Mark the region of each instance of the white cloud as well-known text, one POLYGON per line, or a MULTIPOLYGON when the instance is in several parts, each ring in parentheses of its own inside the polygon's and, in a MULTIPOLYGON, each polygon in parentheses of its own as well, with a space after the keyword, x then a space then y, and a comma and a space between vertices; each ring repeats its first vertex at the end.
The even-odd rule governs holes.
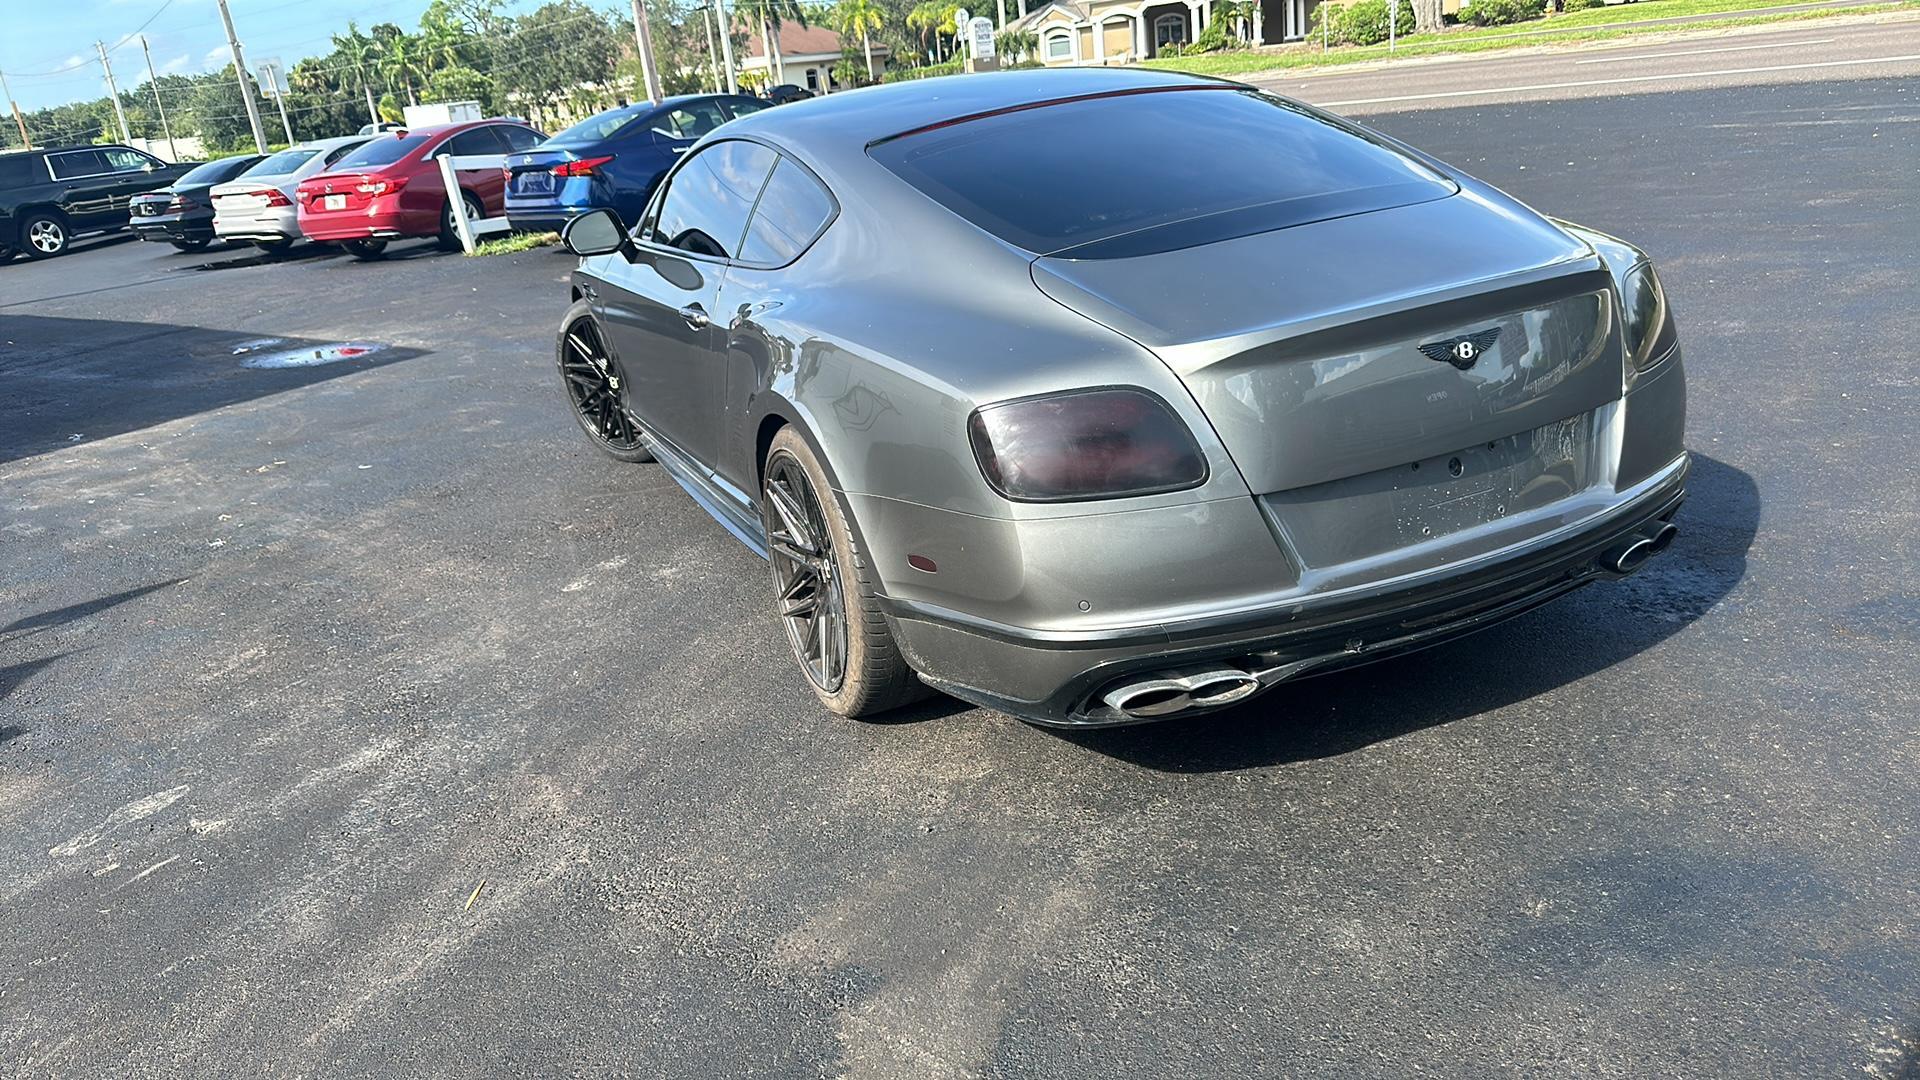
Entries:
POLYGON ((71 55, 63 62, 62 67, 67 68, 74 68, 92 62, 97 62, 97 58, 84 56, 78 53, 71 55))
POLYGON ((231 54, 229 46, 222 44, 208 51, 202 59, 202 70, 212 70, 224 66, 230 62, 231 54))
POLYGON ((162 74, 175 74, 185 71, 190 62, 190 55, 184 53, 161 65, 158 71, 162 74))

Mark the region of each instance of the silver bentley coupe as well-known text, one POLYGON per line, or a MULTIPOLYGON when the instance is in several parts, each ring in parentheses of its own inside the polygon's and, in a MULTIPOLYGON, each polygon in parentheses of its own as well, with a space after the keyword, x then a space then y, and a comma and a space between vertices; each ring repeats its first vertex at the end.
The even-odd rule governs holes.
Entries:
POLYGON ((1111 725, 1195 714, 1241 702, 1282 682, 1428 645, 1519 614, 1594 579, 1628 575, 1671 543, 1687 477, 1684 377, 1674 324, 1648 256, 1626 242, 1542 215, 1453 167, 1341 118, 1232 82, 1137 70, 1068 69, 969 75, 863 89, 765 111, 718 127, 680 159, 631 229, 608 210, 573 219, 565 241, 581 257, 556 349, 568 403, 589 439, 619 460, 656 461, 727 529, 771 563, 771 599, 800 667, 829 711, 864 717, 937 690, 1044 725, 1111 725))

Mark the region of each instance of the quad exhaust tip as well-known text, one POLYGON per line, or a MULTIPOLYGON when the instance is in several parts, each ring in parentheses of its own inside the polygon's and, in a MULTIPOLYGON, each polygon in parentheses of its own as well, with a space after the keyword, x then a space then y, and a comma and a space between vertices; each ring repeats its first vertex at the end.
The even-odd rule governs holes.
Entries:
POLYGON ((1244 700, 1261 689, 1260 680, 1247 671, 1235 668, 1189 668, 1158 672, 1109 690, 1101 699, 1111 708, 1132 719, 1160 719, 1198 709, 1212 709, 1244 700))

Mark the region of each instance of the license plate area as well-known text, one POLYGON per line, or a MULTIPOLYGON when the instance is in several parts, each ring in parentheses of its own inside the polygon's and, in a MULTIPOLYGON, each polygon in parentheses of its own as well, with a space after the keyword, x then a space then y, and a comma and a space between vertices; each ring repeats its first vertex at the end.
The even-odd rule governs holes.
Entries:
POLYGON ((551 194, 555 185, 551 172, 543 170, 530 170, 514 174, 514 190, 516 194, 535 195, 551 194))
POLYGON ((1530 430, 1364 474, 1264 496, 1263 500, 1307 568, 1329 567, 1416 546, 1572 499, 1601 481, 1603 472, 1596 435, 1597 413, 1586 413, 1530 430))
POLYGON ((326 194, 322 198, 323 209, 331 211, 336 210, 344 210, 347 206, 347 196, 343 194, 326 194))

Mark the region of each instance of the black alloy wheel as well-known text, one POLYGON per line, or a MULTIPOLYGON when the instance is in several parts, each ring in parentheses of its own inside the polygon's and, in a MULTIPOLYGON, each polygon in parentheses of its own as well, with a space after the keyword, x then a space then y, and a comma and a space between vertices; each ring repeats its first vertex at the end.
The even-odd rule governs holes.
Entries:
POLYGON ((819 494, 799 461, 789 452, 777 449, 768 460, 764 489, 769 547, 779 613, 796 658, 814 685, 829 697, 839 691, 847 672, 848 641, 843 579, 819 494))
POLYGON ((565 389, 575 417, 580 426, 603 451, 617 459, 634 463, 652 460, 639 428, 625 408, 619 375, 595 321, 582 302, 571 311, 558 345, 557 358, 565 389))

